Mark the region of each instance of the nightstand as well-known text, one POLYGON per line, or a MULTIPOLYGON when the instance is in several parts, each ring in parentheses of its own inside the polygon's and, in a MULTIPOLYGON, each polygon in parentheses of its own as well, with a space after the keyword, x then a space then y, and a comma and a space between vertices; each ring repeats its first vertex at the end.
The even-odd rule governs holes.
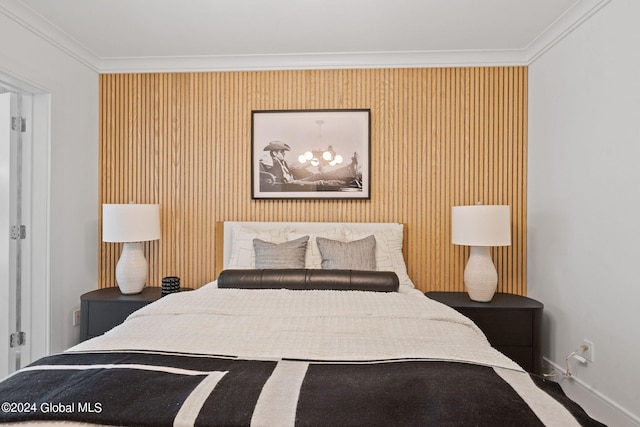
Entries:
POLYGON ((466 292, 426 292, 425 296, 447 305, 469 318, 484 332, 491 345, 512 359, 529 372, 542 375, 541 326, 542 322, 543 304, 533 299, 517 295, 510 294, 496 293, 491 302, 476 302, 471 300, 466 292))
MULTIPOLYGON (((81 309, 80 342, 100 335, 123 322, 131 313, 161 298, 161 287, 145 287, 141 293, 130 295, 123 295, 117 286, 95 290, 81 295, 81 309)), ((192 290, 189 288, 182 288, 182 290, 192 290)))

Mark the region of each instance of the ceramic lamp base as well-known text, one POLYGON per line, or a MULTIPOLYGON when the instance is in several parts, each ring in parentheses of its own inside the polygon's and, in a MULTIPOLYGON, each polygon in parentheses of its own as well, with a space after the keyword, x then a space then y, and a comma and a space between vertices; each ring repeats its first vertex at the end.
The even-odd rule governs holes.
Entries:
POLYGON ((491 258, 489 247, 471 246, 469 259, 464 271, 464 282, 471 300, 481 302, 490 302, 496 292, 498 279, 497 272, 491 258))
POLYGON ((136 294, 142 292, 148 277, 148 264, 143 252, 142 243, 138 242, 132 243, 124 243, 122 253, 116 267, 116 279, 122 294, 136 294))

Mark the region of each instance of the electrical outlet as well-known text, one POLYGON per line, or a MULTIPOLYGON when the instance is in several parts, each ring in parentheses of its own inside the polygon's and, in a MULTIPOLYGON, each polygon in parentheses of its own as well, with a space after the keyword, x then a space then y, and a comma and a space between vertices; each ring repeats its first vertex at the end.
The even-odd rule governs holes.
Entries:
POLYGON ((73 318, 72 325, 75 326, 79 325, 81 320, 81 311, 80 309, 76 309, 73 313, 73 318))
POLYGON ((583 350, 581 355, 588 361, 593 363, 595 361, 594 354, 594 346, 593 342, 586 339, 583 340, 583 345, 588 346, 587 350, 583 350))

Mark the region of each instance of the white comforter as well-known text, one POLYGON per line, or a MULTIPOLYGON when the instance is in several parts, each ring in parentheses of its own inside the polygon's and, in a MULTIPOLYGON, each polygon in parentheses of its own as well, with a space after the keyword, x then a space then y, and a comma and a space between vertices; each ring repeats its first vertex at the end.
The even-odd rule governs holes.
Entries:
POLYGON ((469 320, 449 307, 429 299, 418 293, 411 295, 406 294, 351 291, 309 291, 218 289, 213 283, 194 291, 170 295, 133 313, 124 323, 105 334, 75 346, 69 351, 124 349, 169 351, 238 356, 249 358, 291 358, 321 360, 381 360, 395 358, 422 358, 463 361, 521 370, 516 364, 490 346, 482 332, 469 320))

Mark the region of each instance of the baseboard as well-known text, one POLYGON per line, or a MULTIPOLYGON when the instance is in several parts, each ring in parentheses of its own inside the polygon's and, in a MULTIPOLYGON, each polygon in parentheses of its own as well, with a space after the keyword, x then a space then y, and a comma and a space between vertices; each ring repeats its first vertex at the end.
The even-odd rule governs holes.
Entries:
MULTIPOLYGON (((640 427, 640 417, 632 413, 576 377, 568 378, 560 377, 559 383, 564 391, 571 399, 575 401, 593 418, 611 427, 640 427)), ((561 373, 566 370, 544 357, 544 363, 554 372, 561 373)))

